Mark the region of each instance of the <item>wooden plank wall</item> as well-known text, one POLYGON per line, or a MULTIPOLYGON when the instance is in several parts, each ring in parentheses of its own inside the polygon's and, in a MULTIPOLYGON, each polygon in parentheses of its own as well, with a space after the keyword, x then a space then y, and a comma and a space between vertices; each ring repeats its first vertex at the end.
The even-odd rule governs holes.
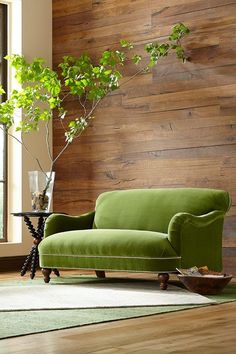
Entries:
MULTIPOLYGON (((220 188, 228 190, 232 198, 232 207, 226 219, 224 233, 224 254, 225 270, 236 272, 236 105, 236 0, 76 0, 53 0, 53 55, 55 67, 64 55, 80 55, 84 50, 96 58, 107 48, 116 48, 120 39, 125 38, 137 44, 138 51, 142 51, 143 44, 153 40, 165 38, 173 25, 177 22, 183 22, 191 29, 191 34, 184 42, 192 61, 184 65, 176 61, 174 55, 162 61, 152 73, 143 75, 130 82, 105 100, 97 111, 93 126, 89 128, 77 143, 71 146, 57 164, 54 200, 55 210, 62 210, 69 213, 76 214, 93 209, 95 200, 101 192, 114 189, 168 187, 199 187, 220 188)), ((59 126, 54 125, 54 153, 58 152, 62 145, 61 131, 59 126)), ((126 79, 134 73, 133 66, 128 66, 125 71, 126 79)), ((75 102, 69 102, 71 115, 76 114, 75 102)))

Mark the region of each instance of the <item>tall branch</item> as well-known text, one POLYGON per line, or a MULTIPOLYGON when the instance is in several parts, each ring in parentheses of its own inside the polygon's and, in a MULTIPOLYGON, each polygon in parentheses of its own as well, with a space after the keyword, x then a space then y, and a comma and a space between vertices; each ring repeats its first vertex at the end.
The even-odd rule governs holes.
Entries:
POLYGON ((139 70, 133 75, 128 79, 120 84, 119 87, 119 88, 136 77, 138 75, 142 73, 147 67, 146 65, 145 67, 144 67, 139 70))
POLYGON ((85 120, 87 120, 91 115, 96 108, 97 106, 100 102, 102 98, 101 98, 97 100, 95 104, 93 104, 92 108, 89 113, 85 116, 85 120))
POLYGON ((46 142, 47 150, 49 158, 51 161, 52 163, 53 159, 51 149, 49 139, 49 134, 50 136, 49 129, 49 119, 46 123, 46 142))
MULTIPOLYGON (((36 161, 41 171, 46 175, 40 162, 38 158, 34 156, 31 152, 27 147, 23 141, 19 139, 15 136, 7 131, 7 135, 9 136, 15 140, 23 146, 26 151, 31 157, 32 159, 36 161)), ((0 124, 0 128, 3 130, 4 130, 2 126, 0 124)))
POLYGON ((61 100, 62 102, 71 94, 69 90, 63 97, 61 100))
POLYGON ((84 114, 86 117, 87 111, 85 106, 86 98, 82 104, 82 101, 80 95, 79 97, 79 102, 81 106, 82 106, 84 111, 84 114))
POLYGON ((58 159, 64 152, 68 147, 70 144, 70 143, 68 140, 67 142, 63 148, 61 150, 53 161, 51 167, 52 165, 52 169, 54 165, 58 159))

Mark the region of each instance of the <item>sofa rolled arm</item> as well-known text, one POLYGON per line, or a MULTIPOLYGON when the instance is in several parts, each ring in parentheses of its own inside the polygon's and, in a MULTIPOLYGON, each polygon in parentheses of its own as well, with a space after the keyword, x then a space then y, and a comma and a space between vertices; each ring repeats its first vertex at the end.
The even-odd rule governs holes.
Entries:
MULTIPOLYGON (((209 227, 219 220, 223 225, 223 221, 225 213, 221 211, 216 210, 199 216, 184 212, 175 214, 172 218, 169 224, 168 229, 168 238, 170 242, 173 247, 179 255, 181 252, 181 244, 183 235, 188 237, 191 239, 193 233, 198 229, 206 228, 207 232, 209 232, 209 227), (191 234, 191 230, 193 231, 191 234)), ((207 238, 207 233, 206 236, 207 238)))
POLYGON ((94 219, 95 211, 94 211, 78 216, 74 216, 62 214, 51 214, 47 219, 45 223, 44 232, 44 238, 56 233, 67 231, 77 230, 90 229, 92 228, 94 219))

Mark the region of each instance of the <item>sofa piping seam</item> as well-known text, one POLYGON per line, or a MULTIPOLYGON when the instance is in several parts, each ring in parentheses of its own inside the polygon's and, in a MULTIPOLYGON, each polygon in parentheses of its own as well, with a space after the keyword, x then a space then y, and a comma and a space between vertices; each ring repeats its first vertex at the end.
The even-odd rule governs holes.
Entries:
POLYGON ((157 259, 161 260, 172 259, 180 259, 183 257, 141 257, 117 256, 105 256, 87 255, 80 255, 62 254, 40 254, 40 256, 49 256, 66 257, 83 258, 106 258, 127 259, 153 259, 157 260, 157 259))

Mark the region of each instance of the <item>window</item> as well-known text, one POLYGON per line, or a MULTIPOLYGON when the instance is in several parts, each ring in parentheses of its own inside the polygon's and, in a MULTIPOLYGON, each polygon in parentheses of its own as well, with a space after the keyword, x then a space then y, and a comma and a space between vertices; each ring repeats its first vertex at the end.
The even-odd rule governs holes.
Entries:
MULTIPOLYGON (((1 126, 0 133, 0 241, 6 241, 6 235, 7 213, 7 197, 6 199, 7 191, 7 138, 4 126, 1 126)), ((0 4, 0 82, 6 92, 7 92, 7 63, 4 57, 7 53, 7 5, 3 4, 0 4)), ((7 99, 3 94, 1 100, 7 99)))

